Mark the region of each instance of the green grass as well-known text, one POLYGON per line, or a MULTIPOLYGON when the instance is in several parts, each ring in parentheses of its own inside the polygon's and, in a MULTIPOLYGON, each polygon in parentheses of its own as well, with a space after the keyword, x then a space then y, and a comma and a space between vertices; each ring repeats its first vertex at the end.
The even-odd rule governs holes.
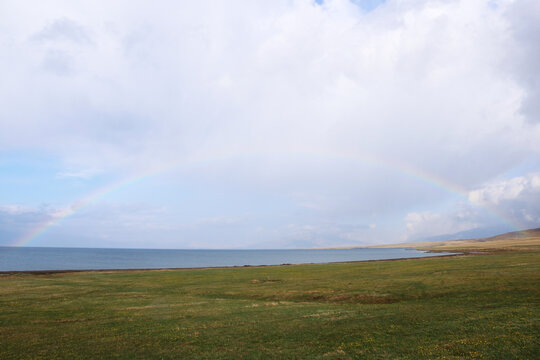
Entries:
POLYGON ((152 271, 87 272, 40 275, 24 274, 0 276, 0 359, 79 358, 184 358, 217 359, 221 358, 332 359, 364 358, 369 359, 470 359, 534 359, 539 353, 540 251, 488 255, 356 263, 216 269, 152 271))

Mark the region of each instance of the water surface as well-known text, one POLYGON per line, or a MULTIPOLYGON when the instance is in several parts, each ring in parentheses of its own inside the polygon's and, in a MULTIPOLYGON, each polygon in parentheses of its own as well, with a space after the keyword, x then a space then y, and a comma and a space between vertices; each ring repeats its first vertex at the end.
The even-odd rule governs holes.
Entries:
POLYGON ((57 270, 127 269, 179 268, 261 265, 297 264, 310 263, 338 262, 372 260, 420 257, 449 254, 445 253, 432 254, 421 251, 400 249, 332 249, 294 250, 174 250, 152 249, 114 249, 92 248, 56 248, 34 247, 0 247, 0 271, 57 270))

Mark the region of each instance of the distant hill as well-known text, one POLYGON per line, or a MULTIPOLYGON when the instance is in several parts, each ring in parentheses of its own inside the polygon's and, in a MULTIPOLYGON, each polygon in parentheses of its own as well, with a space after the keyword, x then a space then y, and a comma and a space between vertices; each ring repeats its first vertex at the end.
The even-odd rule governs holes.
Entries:
POLYGON ((499 240, 510 239, 523 238, 536 237, 540 237, 540 228, 537 228, 533 229, 519 231, 511 232, 494 236, 491 237, 485 240, 499 240))
POLYGON ((510 232, 489 237, 481 238, 458 240, 435 241, 429 242, 414 242, 388 245, 370 246, 372 248, 412 248, 421 250, 444 251, 481 251, 486 252, 491 251, 525 250, 540 249, 540 228, 510 232))
POLYGON ((506 226, 492 226, 490 227, 482 227, 458 232, 454 233, 425 237, 421 237, 413 238, 408 241, 413 242, 430 242, 439 241, 458 240, 462 240, 484 238, 490 237, 502 234, 513 231, 512 227, 506 226))

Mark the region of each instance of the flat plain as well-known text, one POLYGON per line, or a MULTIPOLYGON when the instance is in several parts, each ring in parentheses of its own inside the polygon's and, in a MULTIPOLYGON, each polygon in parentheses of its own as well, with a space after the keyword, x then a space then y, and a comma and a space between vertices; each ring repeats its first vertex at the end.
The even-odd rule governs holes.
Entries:
MULTIPOLYGON (((96 358, 203 359, 262 358, 289 359, 532 359, 540 355, 540 238, 533 232, 516 238, 507 235, 505 245, 494 246, 485 238, 483 247, 475 246, 475 253, 447 257, 367 262, 210 269, 43 273, 13 273, 0 275, 0 359, 81 359, 96 358), (528 237, 526 245, 514 245, 528 237)), ((463 243, 444 247, 445 251, 464 247, 463 243)))

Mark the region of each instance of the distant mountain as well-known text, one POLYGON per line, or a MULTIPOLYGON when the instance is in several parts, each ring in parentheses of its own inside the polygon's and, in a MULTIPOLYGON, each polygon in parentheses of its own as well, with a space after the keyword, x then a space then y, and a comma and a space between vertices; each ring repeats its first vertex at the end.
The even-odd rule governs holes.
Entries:
POLYGON ((369 246, 375 248, 412 248, 437 251, 456 251, 460 252, 465 251, 488 252, 493 251, 510 250, 514 251, 523 250, 540 249, 540 228, 509 232, 489 237, 473 237, 465 239, 453 239, 429 241, 420 241, 396 244, 369 246))
POLYGON ((469 239, 486 238, 496 236, 501 234, 505 235, 507 233, 515 230, 507 226, 499 226, 495 227, 489 227, 477 228, 469 230, 448 234, 426 237, 411 239, 410 242, 431 242, 438 241, 461 240, 469 239))

